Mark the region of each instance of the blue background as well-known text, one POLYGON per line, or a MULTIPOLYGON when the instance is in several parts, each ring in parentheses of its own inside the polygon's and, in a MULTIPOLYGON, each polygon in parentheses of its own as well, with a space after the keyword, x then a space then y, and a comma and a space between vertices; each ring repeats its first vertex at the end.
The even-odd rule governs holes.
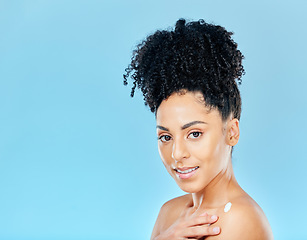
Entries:
POLYGON ((243 103, 240 141, 233 154, 234 170, 239 183, 255 199, 265 212, 270 222, 276 239, 284 240, 307 239, 306 227, 307 173, 306 80, 307 4, 306 0, 280 1, 208 0, 174 1, 157 0, 153 1, 121 0, 105 1, 55 0, 0 1, 0 239, 17 240, 67 240, 116 240, 120 239, 133 240, 149 239, 158 211, 164 202, 183 193, 167 173, 158 156, 154 116, 144 104, 140 92, 134 98, 130 98, 130 88, 122 84, 122 75, 129 62, 134 47, 146 36, 156 30, 173 26, 178 18, 183 17, 193 20, 204 19, 210 23, 218 24, 235 33, 234 37, 245 57, 244 64, 246 72, 241 88, 243 103))

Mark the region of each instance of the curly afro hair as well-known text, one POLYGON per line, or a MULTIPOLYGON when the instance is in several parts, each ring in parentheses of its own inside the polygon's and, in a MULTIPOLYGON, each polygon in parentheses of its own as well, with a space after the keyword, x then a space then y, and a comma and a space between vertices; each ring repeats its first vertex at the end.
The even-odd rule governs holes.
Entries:
POLYGON ((217 109, 221 114, 222 119, 226 120, 232 113, 234 118, 240 119, 241 109, 241 99, 237 84, 241 84, 241 77, 244 73, 244 69, 242 65, 242 60, 244 57, 231 37, 233 33, 226 31, 223 27, 207 23, 203 20, 195 21, 187 23, 185 19, 179 19, 176 23, 175 30, 158 30, 140 43, 134 51, 129 66, 125 69, 124 80, 124 85, 127 85, 129 76, 133 81, 133 85, 131 93, 132 98, 137 86, 143 93, 145 104, 149 106, 152 112, 156 112, 161 102, 175 92, 179 93, 183 90, 194 91, 201 91, 203 95, 206 107, 217 109))

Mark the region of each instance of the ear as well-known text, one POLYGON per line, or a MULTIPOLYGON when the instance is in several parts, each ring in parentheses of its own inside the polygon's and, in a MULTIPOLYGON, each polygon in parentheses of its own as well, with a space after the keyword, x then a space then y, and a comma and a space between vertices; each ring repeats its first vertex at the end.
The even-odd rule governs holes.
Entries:
POLYGON ((235 118, 228 122, 227 130, 228 128, 226 139, 227 137, 227 144, 231 146, 235 146, 238 143, 240 135, 239 124, 239 120, 235 118))

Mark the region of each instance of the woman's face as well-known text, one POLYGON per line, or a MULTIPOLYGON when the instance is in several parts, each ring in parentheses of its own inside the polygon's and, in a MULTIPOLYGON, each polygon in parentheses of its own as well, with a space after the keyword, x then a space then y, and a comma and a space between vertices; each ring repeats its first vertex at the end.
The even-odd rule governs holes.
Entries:
POLYGON ((202 97, 201 92, 192 92, 188 91, 183 95, 174 93, 167 99, 163 100, 157 111, 156 117, 159 153, 166 168, 169 173, 184 192, 195 193, 202 190, 220 173, 226 171, 229 161, 231 161, 231 147, 228 140, 230 130, 228 126, 227 122, 223 122, 220 114, 215 108, 209 111, 201 101, 202 97))

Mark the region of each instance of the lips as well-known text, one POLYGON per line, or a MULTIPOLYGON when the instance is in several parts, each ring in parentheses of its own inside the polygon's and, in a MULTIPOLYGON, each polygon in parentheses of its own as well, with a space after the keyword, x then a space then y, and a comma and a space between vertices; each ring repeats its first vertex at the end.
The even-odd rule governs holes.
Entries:
POLYGON ((187 179, 193 176, 196 172, 199 167, 200 166, 195 166, 197 167, 192 167, 176 168, 174 169, 178 177, 182 179, 187 179))

